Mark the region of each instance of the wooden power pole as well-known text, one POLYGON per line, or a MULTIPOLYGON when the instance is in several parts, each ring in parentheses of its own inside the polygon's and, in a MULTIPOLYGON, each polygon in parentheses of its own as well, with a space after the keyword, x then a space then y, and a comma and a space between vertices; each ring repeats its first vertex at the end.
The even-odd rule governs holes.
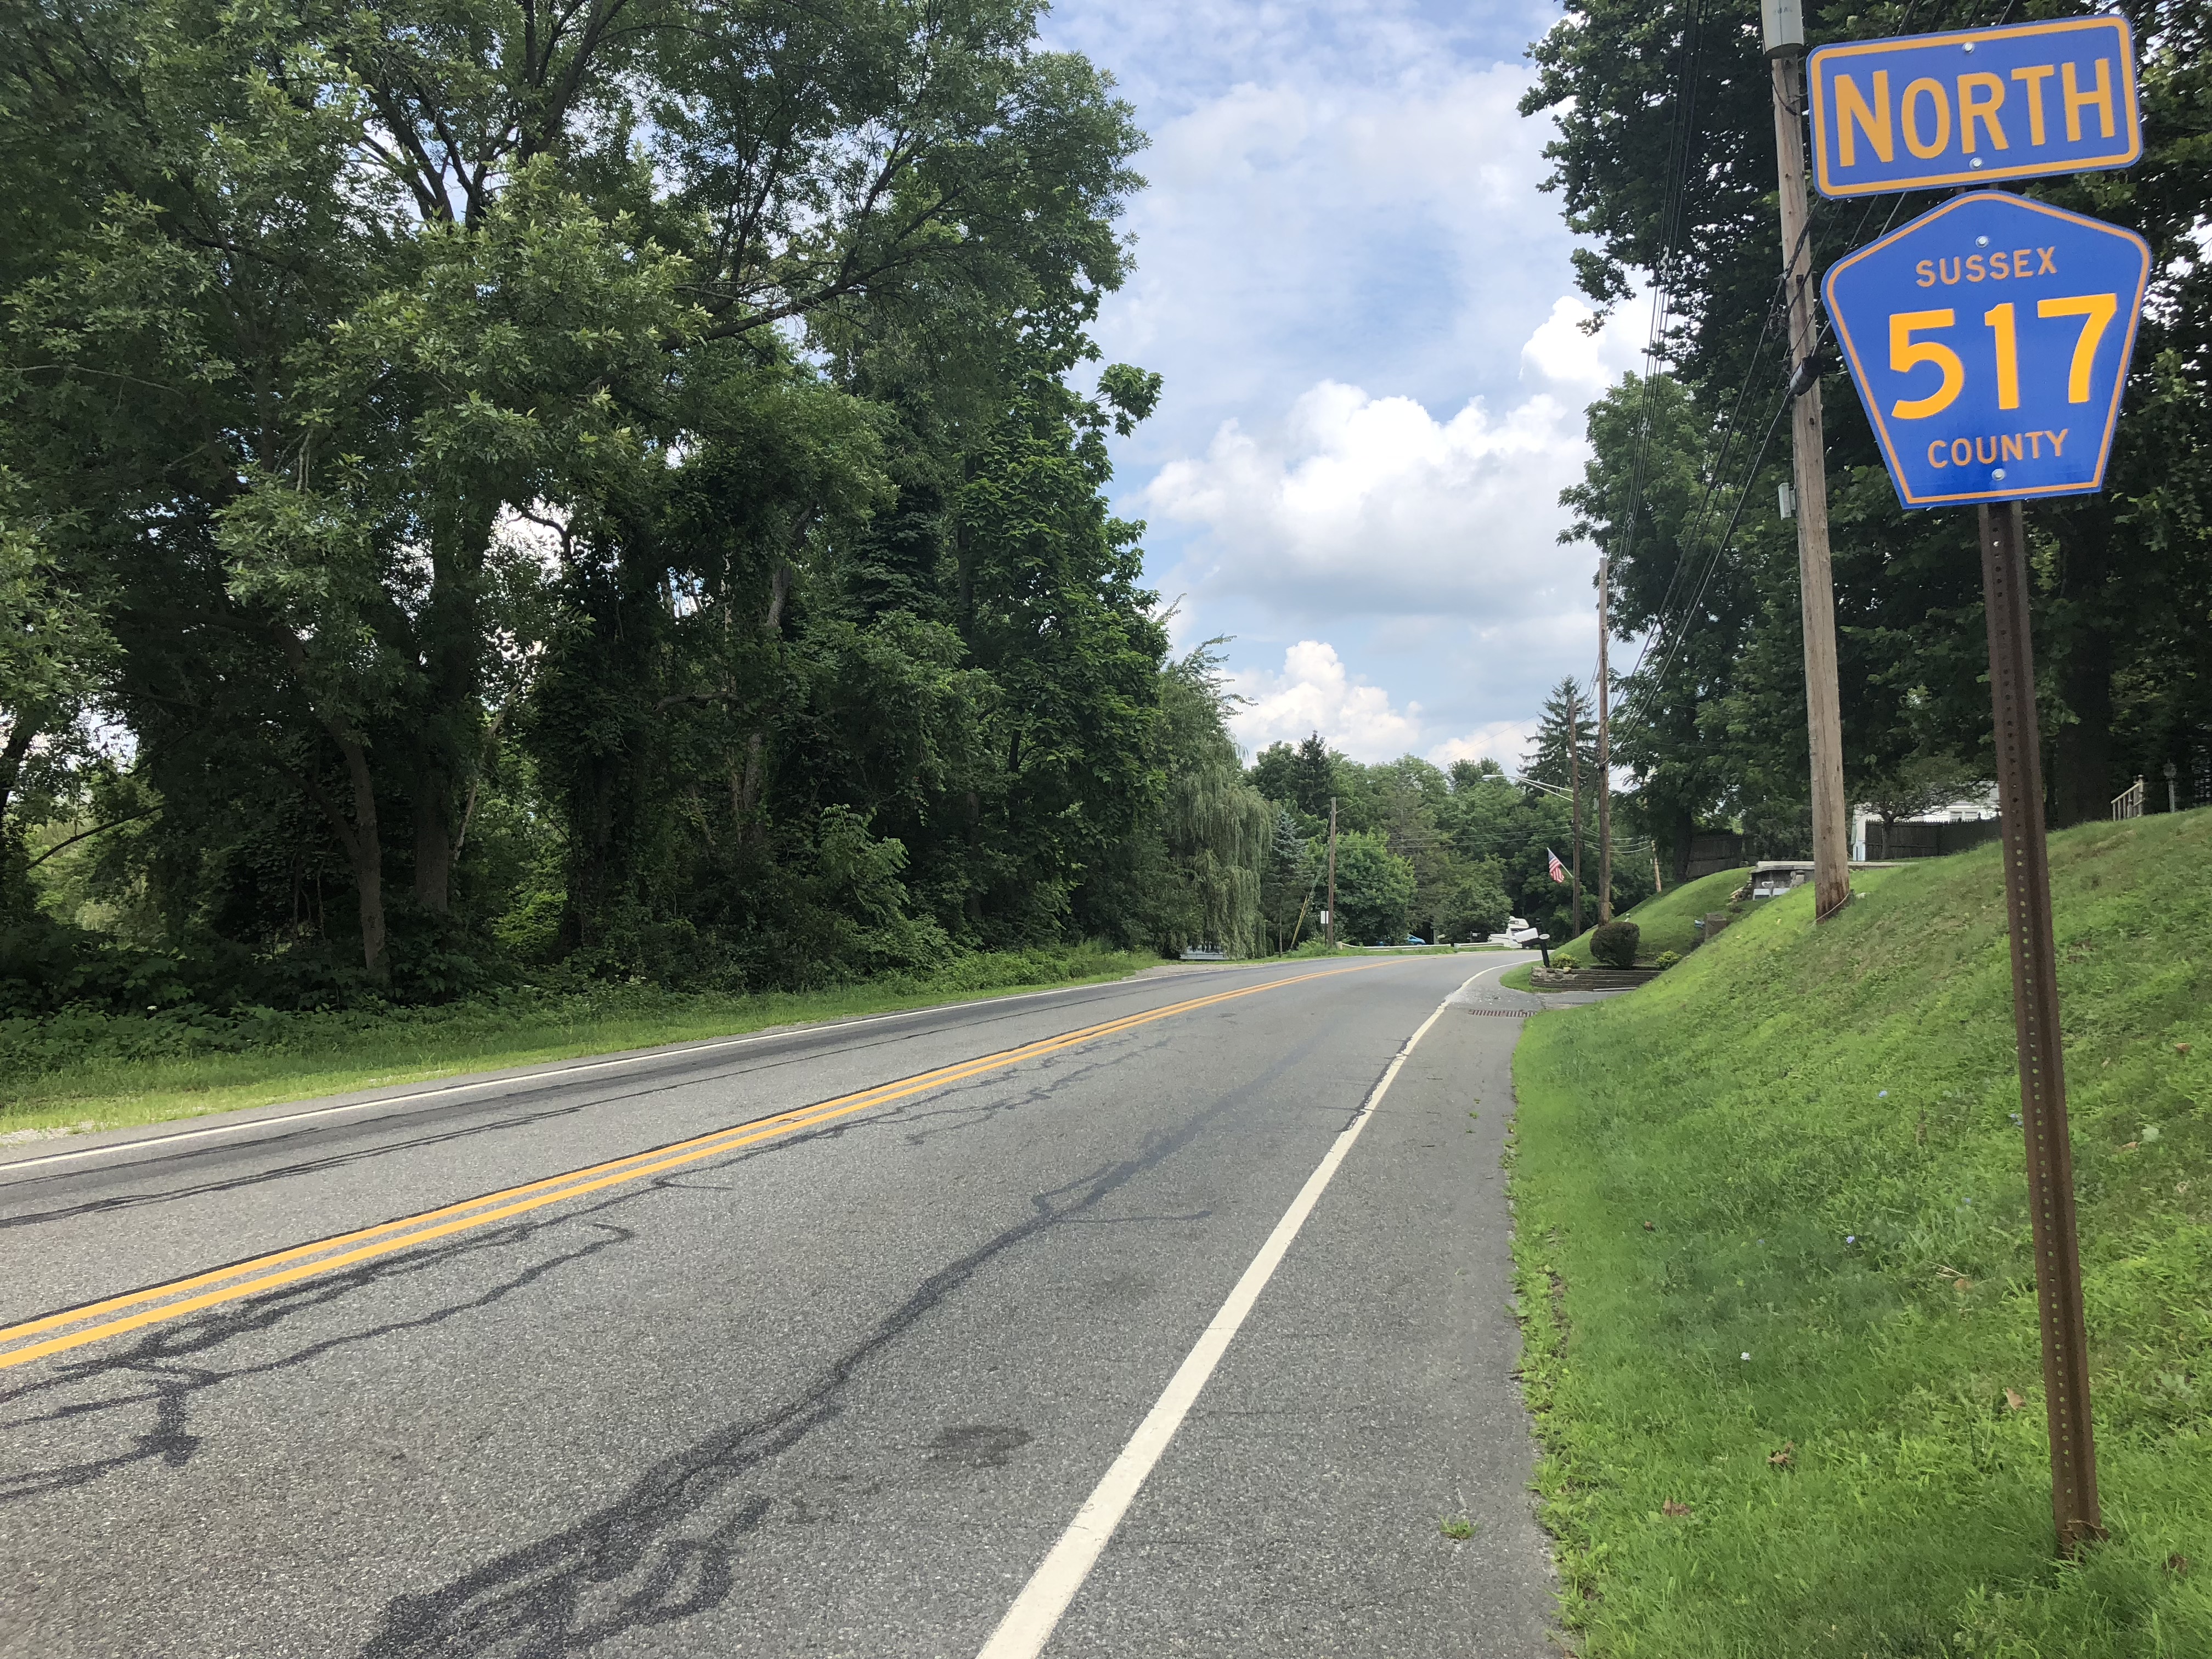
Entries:
POLYGON ((1598 577, 1598 631, 1596 765, 1599 848, 1597 922, 1601 925, 1611 921, 1610 887, 1611 849, 1609 826, 1610 772, 1609 768, 1609 676, 1607 650, 1607 586, 1609 573, 1609 556, 1601 553, 1598 577))
POLYGON ((1800 559, 1801 600, 1811 760, 1810 790, 1817 919, 1839 912, 1850 897, 1840 730, 1840 710, 1813 275, 1806 190, 1802 0, 1762 0, 1764 37, 1771 70, 1792 374, 1794 480, 1800 559))
POLYGON ((1337 799, 1332 796, 1330 803, 1330 811, 1328 872, 1327 945, 1331 952, 1335 949, 1337 934, 1336 890, 1337 799))
POLYGON ((1571 690, 1568 701, 1568 750, 1571 804, 1571 836, 1572 842, 1571 936, 1579 936, 1583 930, 1582 844, 1583 841, 1583 801, 1579 781, 1579 748, 1580 708, 1579 697, 1571 690))

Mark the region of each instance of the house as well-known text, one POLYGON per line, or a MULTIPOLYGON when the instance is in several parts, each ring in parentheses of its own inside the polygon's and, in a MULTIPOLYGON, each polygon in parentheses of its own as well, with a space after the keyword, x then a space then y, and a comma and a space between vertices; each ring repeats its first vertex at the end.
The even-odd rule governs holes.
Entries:
POLYGON ((1899 819, 1886 826, 1878 810, 1864 805, 1853 807, 1850 827, 1850 857, 1855 862, 1880 861, 1939 856, 1963 850, 1996 838, 2001 831, 1996 793, 1993 786, 1909 819, 1899 819))

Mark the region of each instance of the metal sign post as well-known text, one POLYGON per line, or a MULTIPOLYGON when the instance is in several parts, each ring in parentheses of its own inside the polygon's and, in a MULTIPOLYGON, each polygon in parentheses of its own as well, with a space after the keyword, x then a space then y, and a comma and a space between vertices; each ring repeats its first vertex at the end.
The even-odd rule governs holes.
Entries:
MULTIPOLYGON (((2024 500, 2101 489, 2148 276, 2150 248, 2131 232, 2002 191, 1960 196, 1835 264, 1822 289, 1851 374, 1905 508, 1978 504, 2022 1105, 2057 1541, 2065 1554, 2101 1535, 2057 991, 2031 633, 2024 500)), ((2130 39, 2124 19, 2103 16, 1822 48, 1812 60, 1811 112, 1819 188, 1836 197, 2130 166, 2142 153, 2130 39)))
POLYGON ((2082 1543, 2102 1536, 2088 1390, 2087 1346, 2063 1060, 2028 599, 2024 514, 2021 501, 1978 508, 2021 1088, 2051 1450, 2054 1520, 2061 1551, 2071 1555, 2082 1543))

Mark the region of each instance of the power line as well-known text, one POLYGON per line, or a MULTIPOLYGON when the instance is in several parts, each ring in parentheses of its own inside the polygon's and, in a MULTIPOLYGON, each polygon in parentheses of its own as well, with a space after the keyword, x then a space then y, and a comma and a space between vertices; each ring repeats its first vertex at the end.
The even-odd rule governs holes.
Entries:
POLYGON ((1653 628, 1648 631, 1627 679, 1632 680, 1641 670, 1654 639, 1663 636, 1683 574, 1693 559, 1697 543, 1700 540, 1739 426, 1739 416, 1754 380, 1772 325, 1785 276, 1777 278, 1774 301, 1766 307, 1761 332, 1735 402, 1720 427, 1721 450, 1707 470, 1706 488, 1686 537, 1678 537, 1677 544, 1680 551, 1656 614, 1653 628))
POLYGON ((1683 38, 1674 116, 1670 123, 1666 173, 1668 183, 1660 216, 1657 255, 1653 266, 1652 305, 1643 360, 1642 406, 1626 520, 1627 541, 1619 551, 1624 562, 1632 550, 1636 525, 1642 514, 1644 484, 1653 426, 1653 381, 1670 310, 1677 252, 1675 246, 1686 212, 1694 136, 1704 0, 1694 0, 1683 38))
MULTIPOLYGON (((1631 689, 1619 715, 1632 719, 1644 713, 1649 696, 1657 690, 1696 619, 1712 578, 1730 546, 1751 483, 1763 463, 1782 409, 1786 406, 1794 386, 1785 392, 1771 416, 1761 444, 1737 488, 1737 501, 1728 528, 1706 562, 1693 594, 1673 629, 1658 673, 1648 681, 1640 678, 1653 643, 1668 637, 1673 599, 1681 576, 1695 562, 1695 552, 1736 434, 1742 404, 1754 380, 1776 313, 1774 303, 1769 303, 1745 380, 1721 428, 1722 445, 1688 535, 1680 541, 1684 551, 1676 562, 1651 629, 1646 634, 1627 680, 1631 689)), ((1880 202, 1869 200, 1848 241, 1857 246, 1880 202)), ((1906 32, 1919 0, 1908 0, 1896 27, 1899 34, 1906 32)), ((1814 356, 1825 346, 1833 321, 1824 317, 1813 346, 1814 356)), ((1908 196, 1895 197, 1881 234, 1887 235, 1908 196)), ((1797 250, 1792 249, 1777 288, 1785 285, 1797 250)), ((1801 245, 1811 238, 1814 226, 1810 214, 1800 234, 1801 245)), ((2008 1, 1999 23, 2010 15, 2013 4, 2008 1)))

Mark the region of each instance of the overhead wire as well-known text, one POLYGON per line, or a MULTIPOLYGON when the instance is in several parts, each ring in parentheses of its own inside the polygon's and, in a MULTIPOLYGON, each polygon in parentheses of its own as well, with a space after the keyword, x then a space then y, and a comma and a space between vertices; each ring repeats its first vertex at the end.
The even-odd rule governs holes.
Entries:
MULTIPOLYGON (((1687 205, 1689 176, 1693 150, 1704 0, 1693 0, 1682 41, 1665 171, 1667 181, 1659 223, 1657 256, 1654 262, 1650 316, 1643 356, 1642 398, 1636 448, 1632 464, 1628 508, 1625 516, 1627 542, 1617 553, 1625 561, 1632 550, 1637 524, 1641 516, 1653 427, 1653 381, 1670 314, 1679 240, 1687 205)), ((1595 661, 1590 679, 1594 683, 1598 671, 1595 661)))
MULTIPOLYGON (((1678 620, 1672 616, 1673 599, 1683 573, 1692 566, 1718 484, 1737 433, 1742 404, 1757 377, 1759 362, 1777 313, 1777 305, 1770 303, 1744 380, 1721 430, 1722 449, 1708 475, 1706 489, 1677 560, 1652 628, 1645 633, 1634 666, 1625 678, 1629 689, 1617 718, 1629 718, 1642 712, 1647 697, 1664 679, 1700 609, 1712 578, 1730 546, 1753 480, 1762 465, 1795 376, 1795 365, 1769 420, 1759 449, 1736 486, 1737 499, 1728 528, 1713 549, 1678 620), (1670 635, 1659 672, 1648 681, 1640 677, 1654 641, 1670 635)), ((1797 245, 1788 250, 1778 283, 1784 305, 1790 271, 1814 227, 1809 211, 1797 245)), ((1832 319, 1823 315, 1809 354, 1816 359, 1832 331, 1832 319)), ((1848 241, 1859 244, 1879 203, 1870 200, 1848 241)), ((1919 0, 1908 0, 1895 27, 1899 34, 1907 31, 1919 0)), ((1881 234, 1887 235, 1908 196, 1895 197, 1881 234)), ((2009 15, 2014 3, 2009 0, 1998 24, 2009 15)))
MULTIPOLYGON (((1662 200, 1652 283, 1650 318, 1643 356, 1642 401, 1626 520, 1627 541, 1618 554, 1625 561, 1633 549, 1637 522, 1640 520, 1653 428, 1653 385, 1671 310, 1671 294, 1679 240, 1686 210, 1693 149, 1705 0, 1693 0, 1684 32, 1677 72, 1677 94, 1669 125, 1666 193, 1662 200)), ((1605 641, 1599 639, 1588 684, 1594 686, 1603 669, 1605 641)), ((1601 562, 1609 561, 1611 550, 1601 550, 1601 562)))

